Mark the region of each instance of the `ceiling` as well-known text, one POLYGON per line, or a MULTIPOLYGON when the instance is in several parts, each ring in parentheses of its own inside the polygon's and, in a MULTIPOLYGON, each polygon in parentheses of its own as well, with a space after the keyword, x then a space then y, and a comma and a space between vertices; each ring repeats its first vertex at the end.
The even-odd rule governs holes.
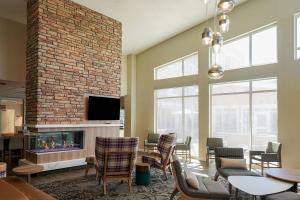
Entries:
MULTIPOLYGON (((215 4, 215 0, 208 0, 208 14, 206 17, 206 8, 204 2, 206 0, 71 0, 101 13, 118 20, 122 22, 123 36, 123 55, 131 54, 135 54, 145 50, 171 37, 200 23, 213 16, 215 4)), ((6 18, 25 24, 26 22, 26 0, 0 0, 0 17, 6 18)), ((235 0, 241 3, 247 0, 235 0)))

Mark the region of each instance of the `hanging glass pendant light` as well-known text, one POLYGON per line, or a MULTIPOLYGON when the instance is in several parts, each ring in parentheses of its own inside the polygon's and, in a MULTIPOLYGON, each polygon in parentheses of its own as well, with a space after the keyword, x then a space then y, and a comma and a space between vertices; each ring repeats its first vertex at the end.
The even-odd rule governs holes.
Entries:
POLYGON ((224 76, 224 72, 223 68, 219 65, 217 64, 213 64, 215 65, 212 65, 208 71, 208 77, 211 79, 219 79, 223 77, 224 76))
POLYGON ((222 14, 219 19, 219 27, 221 32, 224 33, 229 31, 230 21, 228 15, 224 14, 222 14))
POLYGON ((213 36, 212 45, 211 43, 214 53, 219 53, 220 50, 223 43, 223 38, 222 36, 219 32, 215 32, 213 36))
POLYGON ((207 27, 205 28, 204 29, 202 33, 202 43, 205 45, 210 45, 212 40, 213 34, 212 30, 210 30, 212 29, 207 27))
POLYGON ((229 12, 233 9, 235 4, 234 0, 220 0, 219 4, 218 2, 218 7, 219 11, 224 13, 229 12))

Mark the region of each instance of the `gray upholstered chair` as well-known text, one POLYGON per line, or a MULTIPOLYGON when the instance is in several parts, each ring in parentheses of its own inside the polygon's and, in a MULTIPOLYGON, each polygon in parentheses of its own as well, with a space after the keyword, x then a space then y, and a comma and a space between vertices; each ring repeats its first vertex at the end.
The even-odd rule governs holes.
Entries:
POLYGON ((171 195, 170 200, 172 200, 177 193, 180 192, 181 197, 180 199, 198 200, 199 199, 227 199, 231 198, 229 193, 224 186, 224 185, 218 182, 210 180, 211 179, 203 179, 202 177, 198 176, 197 177, 199 184, 200 188, 199 190, 192 188, 188 185, 180 163, 177 157, 178 156, 173 156, 172 167, 173 172, 176 185, 176 187, 171 195))
POLYGON ((4 159, 4 141, 1 137, 0 140, 0 161, 2 161, 3 163, 4 159))
MULTIPOLYGON (((261 176, 249 170, 242 168, 222 168, 221 165, 221 158, 240 159, 244 159, 244 152, 243 148, 224 148, 218 147, 216 148, 215 149, 215 157, 216 167, 217 171, 215 176, 215 180, 217 180, 219 176, 221 176, 226 179, 228 179, 229 176, 261 176)), ((229 189, 231 192, 231 185, 229 185, 229 189)))
POLYGON ((147 151, 150 149, 153 150, 156 148, 157 148, 158 142, 160 135, 161 134, 153 133, 149 133, 147 138, 148 139, 144 140, 144 151, 148 150, 147 151))
POLYGON ((249 161, 250 161, 249 165, 250 171, 253 164, 259 165, 261 168, 261 172, 263 176, 263 172, 264 168, 277 167, 277 168, 281 168, 282 167, 281 154, 282 144, 275 142, 269 142, 267 147, 266 151, 250 151, 249 154, 249 161), (267 167, 265 165, 267 162, 267 167), (271 163, 271 167, 270 165, 271 163))
POLYGON ((221 138, 207 138, 207 142, 206 147, 207 147, 206 158, 206 162, 209 167, 209 159, 214 159, 215 152, 215 148, 219 147, 223 147, 223 139, 221 138))
POLYGON ((176 155, 177 155, 185 156, 185 160, 186 158, 186 161, 189 156, 189 161, 191 161, 191 141, 192 137, 188 136, 187 135, 185 142, 183 143, 176 143, 175 149, 176 155))
POLYGON ((299 194, 292 192, 282 192, 284 193, 280 193, 266 196, 265 199, 266 200, 300 200, 300 194, 299 194))

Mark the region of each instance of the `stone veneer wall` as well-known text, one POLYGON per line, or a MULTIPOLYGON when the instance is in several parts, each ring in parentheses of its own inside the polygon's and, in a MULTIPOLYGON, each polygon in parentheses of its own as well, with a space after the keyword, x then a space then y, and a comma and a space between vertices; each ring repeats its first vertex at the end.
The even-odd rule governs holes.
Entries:
POLYGON ((115 20, 77 4, 69 0, 28 0, 27 11, 28 11, 27 24, 27 60, 26 93, 26 123, 31 125, 42 124, 70 124, 79 123, 85 120, 85 96, 90 95, 99 95, 119 97, 120 93, 121 42, 121 23, 115 20))

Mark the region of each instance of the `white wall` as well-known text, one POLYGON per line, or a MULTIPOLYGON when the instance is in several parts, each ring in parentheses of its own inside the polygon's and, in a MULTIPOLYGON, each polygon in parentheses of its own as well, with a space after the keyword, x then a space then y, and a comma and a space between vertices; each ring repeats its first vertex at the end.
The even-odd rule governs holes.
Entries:
POLYGON ((26 74, 26 25, 11 21, 6 19, 0 18, 0 80, 20 81, 24 82, 26 74))
MULTIPOLYGON (((283 143, 283 164, 287 167, 291 167, 300 168, 300 161, 296 155, 300 153, 300 146, 298 145, 300 140, 300 124, 298 121, 300 114, 300 60, 295 61, 293 57, 294 31, 294 13, 300 12, 300 0, 250 0, 239 6, 230 14, 231 24, 230 32, 225 35, 225 40, 245 33, 276 21, 278 26, 278 63, 270 65, 260 66, 230 71, 227 71, 223 79, 216 81, 212 81, 207 78, 207 72, 209 64, 208 59, 208 50, 206 46, 201 45, 201 33, 204 26, 201 24, 163 42, 141 53, 136 56, 136 104, 135 131, 130 134, 140 136, 140 142, 146 138, 148 131, 154 131, 154 89, 184 85, 199 84, 199 124, 200 152, 201 158, 204 158, 206 141, 209 133, 209 83, 242 80, 278 76, 278 140, 283 143), (199 75, 187 77, 156 81, 153 81, 153 68, 197 51, 199 52, 199 75)), ((212 26, 212 19, 208 23, 212 26)))

